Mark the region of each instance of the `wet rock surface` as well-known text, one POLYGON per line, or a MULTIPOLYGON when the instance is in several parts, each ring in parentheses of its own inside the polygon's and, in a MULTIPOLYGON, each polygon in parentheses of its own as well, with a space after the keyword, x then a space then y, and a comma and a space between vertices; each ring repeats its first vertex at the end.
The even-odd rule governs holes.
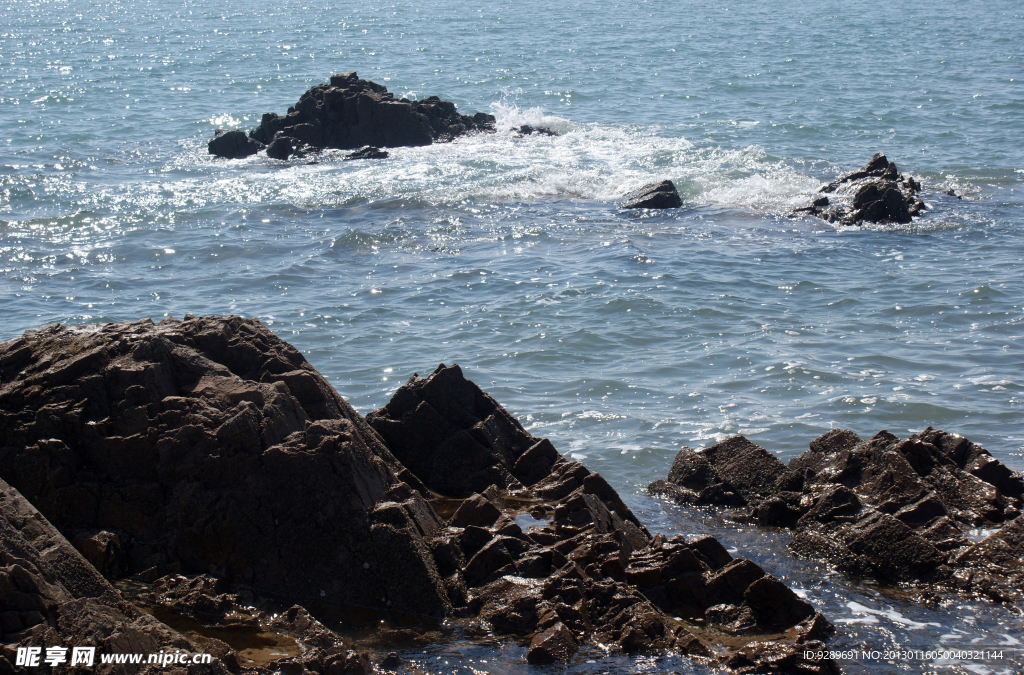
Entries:
MULTIPOLYGON (((432 96, 420 101, 397 99, 382 85, 358 78, 355 70, 332 75, 329 82, 309 89, 283 117, 273 112, 264 114, 259 126, 248 135, 249 147, 261 148, 269 145, 268 155, 280 159, 288 159, 291 155, 308 153, 312 149, 353 149, 365 146, 383 147, 420 146, 447 141, 470 132, 494 131, 495 118, 482 112, 471 116, 458 114, 454 103, 432 96)), ((235 146, 214 138, 209 149, 211 154, 229 158, 241 155, 233 154, 235 146)))
POLYGON ((789 548, 799 555, 829 563, 854 577, 871 577, 886 583, 906 585, 926 592, 934 588, 965 592, 1008 602, 1020 601, 1024 573, 1024 531, 1020 516, 1024 485, 1021 475, 1008 469, 983 448, 960 436, 929 428, 903 441, 885 430, 864 441, 848 430, 833 430, 812 441, 808 450, 785 465, 764 449, 739 436, 699 451, 683 448, 677 456, 666 480, 653 481, 648 490, 686 504, 713 504, 737 509, 736 517, 763 525, 790 528, 795 532, 789 548), (970 535, 979 530, 988 534, 978 543, 970 535))
POLYGON ((389 153, 378 148, 370 146, 367 146, 355 152, 349 154, 344 157, 344 160, 375 159, 385 159, 389 157, 389 153))
POLYGON ((829 222, 847 225, 855 225, 863 222, 906 224, 927 207, 919 196, 921 185, 912 177, 904 177, 898 170, 895 163, 889 162, 883 153, 876 153, 866 165, 858 170, 842 176, 819 189, 822 196, 815 198, 809 206, 794 210, 794 215, 804 213, 819 217, 829 222))
MULTIPOLYGON (((602 477, 560 455, 550 441, 533 437, 493 399, 464 377, 458 366, 440 366, 427 378, 412 377, 385 407, 361 418, 297 352, 255 320, 187 317, 87 327, 48 326, 0 346, 0 476, 22 491, 93 563, 78 558, 97 582, 107 584, 95 569, 154 582, 138 600, 205 626, 289 634, 302 649, 276 665, 258 665, 284 674, 366 672, 372 666, 298 605, 273 617, 261 605, 260 596, 291 604, 326 603, 455 620, 479 633, 519 636, 532 663, 569 662, 583 645, 602 645, 625 653, 675 651, 711 664, 735 661, 741 673, 785 663, 790 672, 835 672, 834 664, 804 661, 804 647, 820 645, 832 627, 780 581, 750 560, 735 559, 713 538, 653 537, 602 477)), ((210 643, 230 668, 244 661, 227 646, 210 643)))
POLYGON ((301 675, 305 673, 363 675, 376 672, 368 653, 355 651, 338 635, 312 616, 303 606, 295 605, 282 611, 267 612, 270 602, 249 588, 238 586, 208 575, 187 576, 170 575, 157 580, 143 592, 136 594, 132 599, 143 607, 161 610, 164 616, 182 617, 203 627, 193 630, 195 641, 207 651, 215 653, 219 641, 203 635, 204 629, 212 629, 214 633, 229 633, 238 645, 261 645, 262 649, 234 649, 221 643, 226 652, 222 658, 232 672, 244 671, 258 675, 273 673, 301 675))
POLYGON ((665 209, 682 207, 682 201, 673 182, 669 180, 665 180, 658 183, 652 183, 625 194, 620 209, 665 209))

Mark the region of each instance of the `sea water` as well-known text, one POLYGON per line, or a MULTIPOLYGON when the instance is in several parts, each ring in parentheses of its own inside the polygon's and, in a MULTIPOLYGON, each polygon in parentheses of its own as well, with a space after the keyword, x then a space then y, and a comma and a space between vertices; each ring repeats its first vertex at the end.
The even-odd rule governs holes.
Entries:
MULTIPOLYGON (((380 407, 407 378, 453 362, 521 420, 526 428, 605 476, 659 532, 709 531, 804 591, 841 628, 837 642, 924 647, 1003 635, 1020 637, 1022 621, 1003 608, 957 601, 931 610, 884 596, 785 555, 786 534, 750 531, 643 496, 645 483, 665 475, 680 446, 701 447, 740 433, 787 461, 828 428, 849 428, 865 438, 884 428, 902 437, 931 425, 969 437, 1014 469, 1024 469, 1024 245, 1024 7, 1014 2, 869 3, 514 2, 110 2, 6 0, 0 11, 0 340, 53 321, 76 324, 190 314, 254 315, 299 349, 361 413, 380 407), (215 160, 205 145, 216 128, 253 128, 264 111, 283 113, 306 89, 350 68, 410 99, 439 94, 465 113, 495 113, 498 132, 426 147, 392 149, 386 161, 345 162, 334 152, 311 161, 215 160), (922 182, 928 211, 908 225, 844 227, 786 214, 808 203, 822 183, 864 164, 878 150, 922 182), (663 178, 675 181, 685 205, 663 212, 620 211, 616 201, 626 191, 663 178), (555 136, 517 135, 522 124, 548 128, 555 136)), ((434 671, 469 663, 480 672, 524 672, 520 652, 464 644, 429 655, 434 671)), ((613 658, 573 664, 580 672, 687 671, 690 662, 613 658)), ((921 672, 922 664, 858 663, 850 672, 921 672)), ((1000 672, 1000 664, 927 664, 951 672, 1000 672)))

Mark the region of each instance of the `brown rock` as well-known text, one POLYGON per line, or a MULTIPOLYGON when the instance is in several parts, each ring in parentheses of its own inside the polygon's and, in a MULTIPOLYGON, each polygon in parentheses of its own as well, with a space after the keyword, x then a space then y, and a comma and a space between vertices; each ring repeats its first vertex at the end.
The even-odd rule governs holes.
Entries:
POLYGON ((532 664, 568 663, 578 648, 571 632, 560 622, 536 635, 531 641, 527 654, 527 661, 532 664))
POLYGON ((779 629, 786 629, 814 616, 815 612, 811 605, 801 599, 778 579, 770 575, 766 575, 752 582, 744 592, 743 601, 752 611, 760 624, 779 629))
MULTIPOLYGON (((852 575, 875 577, 881 581, 917 584, 921 589, 942 586, 1008 599, 1019 596, 1015 585, 1024 565, 998 553, 1007 546, 1012 550, 1016 530, 1006 527, 1006 540, 995 534, 990 546, 970 546, 964 529, 996 525, 1019 516, 1024 490, 1024 479, 1000 463, 985 450, 963 438, 930 428, 903 441, 885 430, 864 441, 847 430, 833 430, 812 441, 808 451, 790 460, 789 467, 739 436, 701 451, 681 450, 669 472, 668 481, 654 481, 648 490, 687 503, 744 504, 746 517, 763 525, 790 527, 796 532, 789 547, 798 554, 830 563, 852 575), (985 557, 990 558, 991 574, 983 571, 985 557)), ((737 602, 734 596, 722 602, 737 602)))

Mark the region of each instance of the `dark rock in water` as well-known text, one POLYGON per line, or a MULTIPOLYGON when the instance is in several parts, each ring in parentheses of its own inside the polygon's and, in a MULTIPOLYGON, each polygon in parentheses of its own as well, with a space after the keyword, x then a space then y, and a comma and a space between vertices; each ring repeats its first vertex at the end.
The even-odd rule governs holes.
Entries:
POLYGON ((823 196, 814 199, 810 206, 796 209, 792 215, 804 213, 820 217, 830 222, 838 222, 848 226, 862 222, 907 224, 926 207, 918 195, 922 186, 912 177, 905 177, 899 173, 895 164, 888 161, 883 153, 876 153, 865 166, 822 187, 819 192, 834 194, 833 200, 823 196))
POLYGON ((355 152, 349 154, 344 157, 344 160, 373 159, 385 159, 389 157, 389 153, 376 147, 367 146, 355 152))
POLYGON ((623 196, 624 201, 620 208, 627 209, 645 208, 650 209, 662 209, 677 208, 682 206, 682 201, 672 181, 666 180, 659 183, 648 184, 623 196))
POLYGON ((1024 481, 980 447, 958 436, 929 428, 903 441, 884 430, 864 442, 848 430, 833 430, 812 441, 808 450, 785 465, 771 454, 739 436, 697 452, 686 448, 679 452, 666 481, 654 481, 648 490, 687 503, 742 507, 742 517, 764 525, 792 528, 795 532, 790 548, 796 553, 830 563, 852 575, 873 577, 886 582, 966 591, 1008 601, 1019 601, 1024 577, 1024 542, 1021 515, 1024 481), (972 544, 965 532, 978 527, 996 527, 1013 520, 980 543, 972 544))
POLYGON ((525 135, 534 135, 557 136, 557 133, 549 129, 541 127, 535 127, 528 125, 521 125, 516 131, 518 135, 522 136, 525 135))
POLYGON ((321 148, 314 147, 290 137, 278 133, 277 135, 267 148, 267 156, 274 159, 284 160, 305 158, 309 155, 321 152, 321 148))
MULTIPOLYGON (((254 143, 268 145, 283 137, 291 139, 292 147, 304 145, 314 148, 356 149, 364 146, 385 147, 418 146, 451 140, 467 133, 494 130, 495 118, 483 112, 470 116, 457 113, 455 104, 432 96, 420 101, 397 99, 382 85, 358 78, 354 70, 332 76, 329 82, 312 88, 302 95, 296 105, 290 108, 284 117, 271 112, 263 115, 260 125, 249 134, 254 143)), ((277 155, 283 154, 283 146, 278 146, 277 155)), ((211 141, 211 153, 216 154, 214 147, 211 141)))
MULTIPOLYGON (((350 650, 298 605, 274 618, 259 608, 252 588, 273 594, 276 602, 304 599, 448 618, 466 617, 529 642, 529 662, 567 662, 584 643, 610 645, 626 653, 675 651, 713 662, 739 662, 761 670, 781 662, 812 672, 834 672, 832 664, 806 661, 804 651, 820 649, 830 624, 773 576, 749 560, 735 559, 714 538, 652 537, 604 478, 561 456, 548 440, 535 438, 456 367, 439 366, 428 378, 411 378, 385 407, 362 419, 296 351, 254 320, 190 317, 73 328, 53 324, 0 346, 0 471, 110 575, 131 574, 156 582, 139 600, 207 626, 274 631, 293 636, 303 649, 268 666, 270 673, 372 673, 369 659, 350 650), (538 522, 524 530, 516 516, 526 508, 538 522), (431 501, 452 516, 443 523, 431 501)), ((792 488, 794 483, 752 444, 737 441, 714 457, 702 473, 673 472, 695 486, 705 474, 740 503, 767 497, 766 481, 792 488)), ((109 596, 107 582, 64 542, 77 597, 109 596)), ((0 612, 6 634, 52 624, 43 601, 0 612)), ((117 631, 143 620, 114 597, 117 631)), ((1012 487, 1013 481, 973 453, 971 467, 1012 487)), ((0 566, 22 558, 6 542, 0 550, 0 566)), ((241 657, 211 642, 235 671, 241 657)), ((93 625, 76 614, 70 632, 93 625)))
POLYGON ((400 667, 402 666, 403 662, 399 655, 395 652, 390 652, 377 666, 382 670, 390 672, 397 672, 400 667))
POLYGON ((251 138, 247 137, 245 133, 239 130, 228 130, 218 129, 208 144, 209 154, 228 159, 244 158, 255 154, 262 148, 263 144, 251 138))
POLYGON ((287 160, 292 155, 293 149, 292 141, 288 137, 280 136, 272 141, 267 148, 267 156, 274 159, 287 160))
MULTIPOLYGON (((100 668, 100 655, 111 653, 176 651, 183 650, 192 653, 204 651, 177 632, 132 605, 99 574, 44 517, 13 488, 0 479, 0 644, 0 673, 37 673, 41 668, 16 665, 15 646, 67 646, 95 648, 93 668, 100 668)), ((165 672, 158 664, 140 666, 103 666, 105 673, 150 673, 165 672)), ((211 664, 189 667, 189 673, 226 675, 228 671, 222 661, 216 660, 211 664)), ((65 656, 69 665, 73 655, 69 648, 65 656)))
POLYGON ((278 339, 258 321, 233 318, 148 321, 81 328, 52 325, 0 346, 0 473, 64 532, 101 529, 121 534, 126 573, 207 572, 296 600, 320 600, 445 616, 451 607, 425 540, 438 528, 438 521, 427 503, 400 476, 416 481, 392 456, 377 435, 294 348, 278 339))

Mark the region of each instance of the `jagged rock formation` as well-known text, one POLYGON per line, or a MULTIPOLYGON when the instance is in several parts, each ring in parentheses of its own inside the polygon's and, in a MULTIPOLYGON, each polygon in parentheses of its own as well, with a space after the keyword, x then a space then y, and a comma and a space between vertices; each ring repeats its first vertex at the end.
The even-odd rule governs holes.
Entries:
POLYGON ((601 476, 561 456, 548 440, 535 438, 454 365, 408 381, 385 407, 362 419, 297 352, 255 320, 186 317, 184 321, 170 319, 85 327, 47 326, 0 345, 0 476, 17 488, 105 574, 158 580, 147 601, 195 620, 223 626, 259 626, 292 636, 306 647, 282 673, 368 672, 366 659, 343 648, 298 606, 280 627, 254 607, 254 591, 290 601, 318 601, 469 621, 485 630, 522 636, 532 662, 566 661, 586 642, 612 645, 626 652, 674 650, 745 671, 782 663, 792 672, 835 673, 832 662, 807 662, 801 654, 829 634, 830 624, 774 577, 748 560, 734 560, 716 540, 653 537, 601 476))
MULTIPOLYGON (((355 70, 332 75, 329 82, 310 88, 283 117, 271 112, 263 115, 260 125, 250 133, 245 152, 254 144, 258 148, 269 146, 268 155, 278 159, 287 159, 294 155, 303 156, 312 151, 328 148, 353 149, 364 146, 385 147, 420 146, 451 140, 470 131, 494 131, 495 117, 484 113, 468 116, 457 113, 454 103, 432 96, 420 101, 397 99, 382 85, 358 78, 355 70)), ((237 157, 236 143, 229 144, 222 139, 226 134, 210 140, 209 153, 224 157, 237 157)))
POLYGON ((228 654, 229 669, 235 672, 244 669, 258 675, 272 672, 304 674, 312 673, 321 674, 369 675, 376 672, 367 653, 358 653, 348 647, 338 635, 328 629, 301 606, 296 605, 284 611, 270 614, 257 606, 267 602, 247 588, 241 589, 220 579, 205 575, 190 577, 170 575, 155 581, 149 592, 141 593, 132 599, 146 607, 162 609, 207 627, 218 629, 228 628, 251 635, 273 636, 277 641, 271 652, 286 655, 262 666, 254 662, 246 663, 239 654, 228 654))
MULTIPOLYGON (((73 661, 72 647, 95 647, 93 668, 100 669, 101 654, 173 651, 181 650, 191 653, 203 651, 180 634, 134 607, 97 572, 46 519, 13 488, 0 479, 0 673, 51 672, 55 669, 43 662, 47 652, 41 652, 38 666, 17 666, 16 647, 66 647, 64 669, 73 661)), ((186 671, 191 675, 226 675, 228 669, 220 659, 209 664, 189 665, 186 671)), ((146 664, 141 666, 104 665, 105 672, 122 673, 132 672, 149 673, 164 672, 161 666, 146 664)), ((230 649, 221 642, 224 652, 230 649)))
POLYGON ((1021 520, 1024 481, 979 446, 959 436, 930 428, 903 441, 884 430, 864 441, 848 430, 833 430, 812 441, 808 450, 784 465, 775 456, 739 435, 698 452, 684 447, 677 456, 666 480, 653 481, 648 490, 688 504, 713 504, 739 508, 739 516, 763 525, 792 528, 795 533, 789 548, 800 555, 828 562, 849 574, 925 588, 937 586, 983 595, 999 600, 1016 601, 1024 597, 1024 527, 1021 520), (966 536, 972 528, 1002 527, 977 544, 966 536))
MULTIPOLYGON (((527 659, 535 663, 569 660, 581 643, 613 644, 628 652, 667 648, 711 659, 715 645, 702 643, 676 616, 694 617, 727 635, 754 636, 793 628, 796 642, 822 639, 831 627, 812 607, 750 560, 734 560, 716 540, 652 537, 606 481, 580 464, 563 458, 547 439, 534 438, 492 398, 464 378, 459 367, 440 366, 427 378, 415 377, 397 391, 388 405, 366 416, 394 453, 431 490, 460 497, 476 491, 462 502, 435 543, 440 570, 450 585, 463 587, 469 612, 499 629, 531 636, 527 659)), ((805 663, 791 643, 789 658, 809 668, 804 672, 830 672, 831 664, 805 663)))
POLYGON ((814 199, 811 205, 794 210, 794 214, 805 213, 819 217, 829 222, 853 225, 861 222, 906 224, 927 207, 918 195, 922 186, 912 177, 905 177, 899 173, 895 164, 888 161, 884 153, 876 153, 866 165, 857 171, 844 175, 819 189, 823 196, 814 199))
POLYGON ((669 180, 665 180, 658 183, 649 184, 623 195, 623 202, 620 208, 625 209, 637 209, 641 208, 652 209, 662 209, 677 208, 682 206, 682 201, 673 182, 669 180))

